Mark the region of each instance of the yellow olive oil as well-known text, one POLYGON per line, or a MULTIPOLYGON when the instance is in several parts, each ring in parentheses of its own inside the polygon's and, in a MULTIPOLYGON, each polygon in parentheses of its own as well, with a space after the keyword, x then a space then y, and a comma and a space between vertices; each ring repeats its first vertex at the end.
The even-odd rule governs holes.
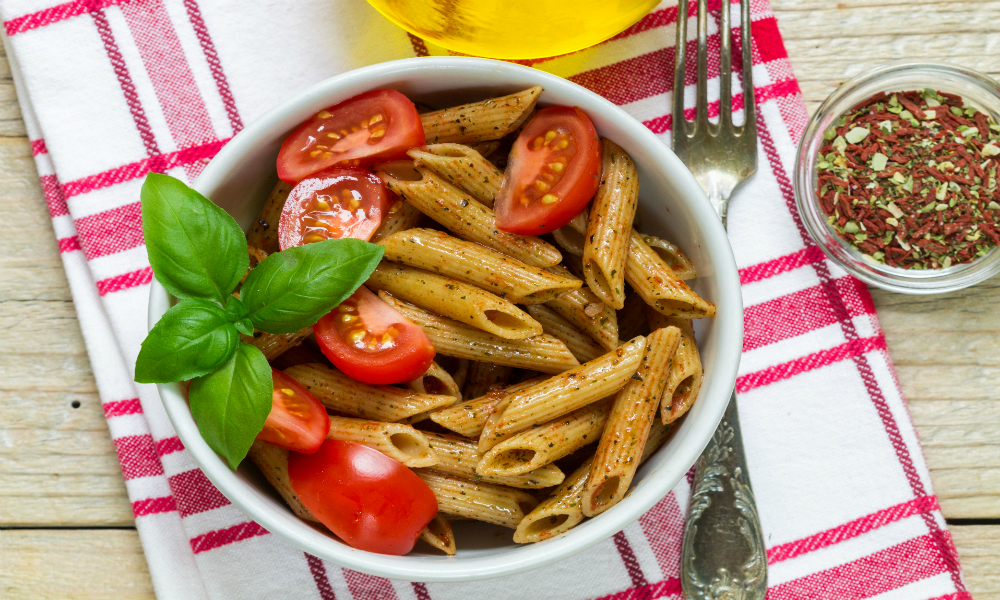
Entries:
POLYGON ((395 23, 413 34, 450 50, 471 55, 505 59, 529 59, 559 55, 589 47, 607 39, 629 27, 658 4, 658 0, 368 0, 370 4, 395 23))

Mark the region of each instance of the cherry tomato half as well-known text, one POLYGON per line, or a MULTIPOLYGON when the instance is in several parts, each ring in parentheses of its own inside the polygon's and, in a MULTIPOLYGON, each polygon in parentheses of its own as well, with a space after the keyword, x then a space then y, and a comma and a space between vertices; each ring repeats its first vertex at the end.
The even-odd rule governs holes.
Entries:
POLYGON ((278 177, 287 183, 295 184, 312 174, 333 165, 366 166, 376 162, 404 158, 408 149, 425 144, 424 132, 416 109, 412 102, 396 90, 384 89, 367 92, 320 111, 287 138, 280 149, 277 161, 278 177))
POLYGON ((577 108, 560 106, 541 109, 526 126, 513 145, 500 191, 495 204, 497 228, 511 233, 536 235, 550 232, 566 224, 585 207, 597 191, 600 181, 601 145, 595 129, 588 117, 577 108))
POLYGON ((317 452, 310 454, 289 453, 288 472, 291 485, 309 511, 342 540, 359 549, 383 554, 404 555, 412 549, 421 531, 439 511, 436 498, 428 486, 416 475, 398 462, 371 448, 352 442, 331 439, 325 441, 317 452))
POLYGON ((435 355, 435 350, 422 330, 362 285, 346 300, 316 323, 313 328, 318 345, 326 357, 340 370, 353 379, 370 384, 390 384, 411 381, 426 373, 435 355))
POLYGON ((389 196, 382 180, 364 169, 344 167, 332 167, 303 180, 290 191, 281 213, 278 236, 281 251, 291 247, 329 239, 351 238, 368 240, 380 224, 389 207, 389 196))
POLYGON ((261 432, 257 434, 256 439, 290 450, 305 453, 313 453, 321 446, 329 430, 330 421, 324 406, 299 383, 279 370, 272 369, 272 407, 261 432))

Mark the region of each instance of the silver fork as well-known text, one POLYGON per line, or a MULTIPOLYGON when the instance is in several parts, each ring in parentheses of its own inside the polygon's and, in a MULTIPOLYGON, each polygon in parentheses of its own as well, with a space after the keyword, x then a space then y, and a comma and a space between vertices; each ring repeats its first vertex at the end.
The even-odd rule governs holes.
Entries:
MULTIPOLYGON (((698 461, 685 527, 682 551, 681 577, 684 594, 690 600, 764 600, 767 588, 767 563, 762 533, 746 464, 734 390, 721 423, 698 461)), ((721 95, 719 123, 712 124, 708 117, 707 70, 707 0, 698 0, 697 78, 695 120, 688 122, 684 113, 685 66, 688 1, 680 0, 678 13, 673 110, 673 150, 692 172, 726 227, 729 200, 736 187, 756 171, 756 118, 751 68, 750 0, 741 0, 742 81, 745 116, 745 125, 735 126, 732 119, 730 1, 723 0, 720 30, 721 95)))

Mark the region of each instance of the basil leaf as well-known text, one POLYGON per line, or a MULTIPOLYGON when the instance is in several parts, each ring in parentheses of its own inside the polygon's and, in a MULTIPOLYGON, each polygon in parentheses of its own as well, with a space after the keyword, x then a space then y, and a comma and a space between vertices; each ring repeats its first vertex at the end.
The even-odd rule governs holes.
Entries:
POLYGON ((231 295, 225 309, 229 321, 234 324, 238 331, 246 335, 253 335, 254 326, 247 317, 247 310, 245 306, 239 298, 231 295))
POLYGON ((230 293, 240 281, 249 265, 246 239, 241 229, 230 215, 199 193, 173 177, 149 172, 141 190, 141 206, 143 229, 150 264, 157 279, 172 294, 180 298, 204 298, 225 304, 230 293))
POLYGON ((185 299, 167 311, 149 333, 143 342, 136 362, 135 381, 142 383, 162 383, 188 380, 211 372, 230 359, 240 339, 236 328, 230 323, 225 311, 217 304, 202 299, 185 299))
POLYGON ((249 311, 249 318, 258 329, 272 334, 293 333, 313 324, 338 305, 364 283, 377 265, 385 250, 381 246, 354 239, 337 239, 312 243, 271 254, 250 272, 241 290, 241 299, 249 311))
POLYGON ((272 370, 261 351, 249 344, 240 342, 235 354, 216 371, 193 380, 189 389, 189 400, 192 414, 202 436, 211 448, 226 459, 230 467, 235 470, 246 455, 256 436, 262 430, 272 405, 272 370))

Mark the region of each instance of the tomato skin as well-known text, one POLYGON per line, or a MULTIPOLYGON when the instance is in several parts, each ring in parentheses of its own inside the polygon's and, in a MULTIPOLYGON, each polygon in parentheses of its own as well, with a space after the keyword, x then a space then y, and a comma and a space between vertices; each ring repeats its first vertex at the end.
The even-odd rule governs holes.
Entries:
POLYGON ((368 166, 376 162, 404 158, 408 149, 425 144, 425 136, 416 108, 408 98, 396 90, 383 89, 369 91, 322 110, 305 122, 285 140, 278 154, 277 169, 279 178, 293 185, 312 174, 333 165, 368 166))
POLYGON ((420 327, 412 323, 362 285, 355 293, 314 325, 313 330, 321 351, 338 369, 353 379, 369 384, 382 385, 412 381, 426 372, 435 356, 434 348, 420 327), (357 342, 351 342, 347 339, 351 332, 365 331, 366 337, 357 342), (398 332, 388 343, 382 343, 384 336, 391 329, 398 332), (367 343, 373 339, 378 343, 375 349, 368 348, 367 343), (345 317, 358 317, 346 324, 341 320, 345 317))
POLYGON ((418 476, 398 462, 371 448, 352 442, 329 439, 314 454, 289 453, 288 472, 291 485, 309 511, 335 534, 354 548, 382 554, 403 555, 412 549, 422 530, 438 512, 438 506, 434 493, 418 476))
POLYGON ((528 235, 538 235, 550 232, 566 224, 587 205, 599 187, 601 162, 601 143, 593 125, 587 116, 576 107, 557 106, 540 110, 525 127, 513 145, 502 185, 495 204, 497 228, 506 232, 528 235))
POLYGON ((381 179, 366 170, 353 167, 331 167, 302 180, 289 193, 280 216, 278 236, 280 250, 326 239, 354 238, 368 241, 386 214, 390 203, 389 193, 381 179))
POLYGON ((272 408, 257 439, 286 449, 308 454, 314 452, 321 446, 329 431, 330 421, 325 407, 300 384, 294 379, 280 371, 272 368, 272 408))

